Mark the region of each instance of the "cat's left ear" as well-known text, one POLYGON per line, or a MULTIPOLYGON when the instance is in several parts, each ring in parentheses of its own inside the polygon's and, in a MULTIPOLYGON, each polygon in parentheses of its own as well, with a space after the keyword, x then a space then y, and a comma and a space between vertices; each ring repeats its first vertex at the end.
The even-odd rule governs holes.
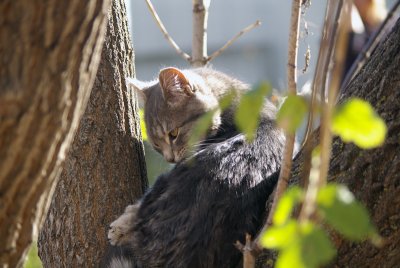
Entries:
POLYGON ((134 78, 127 77, 126 79, 126 83, 127 87, 133 89, 135 92, 138 99, 139 106, 142 108, 143 108, 147 100, 147 95, 149 92, 148 90, 154 82, 153 83, 149 82, 144 82, 134 78))
POLYGON ((167 67, 169 68, 162 69, 159 74, 159 83, 161 87, 164 99, 170 104, 175 106, 178 105, 188 98, 194 95, 193 87, 190 83, 188 79, 183 72, 176 68, 172 67, 167 67))

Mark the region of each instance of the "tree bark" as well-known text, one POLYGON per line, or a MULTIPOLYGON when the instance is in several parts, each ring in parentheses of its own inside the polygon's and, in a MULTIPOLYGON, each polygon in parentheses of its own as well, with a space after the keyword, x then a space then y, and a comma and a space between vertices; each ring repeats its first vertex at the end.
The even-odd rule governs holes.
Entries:
POLYGON ((347 184, 358 200, 365 204, 370 212, 374 223, 385 240, 385 245, 380 248, 376 248, 367 241, 360 244, 341 241, 336 241, 339 246, 338 255, 335 262, 335 266, 342 267, 398 267, 400 260, 400 138, 400 20, 398 20, 391 34, 380 44, 367 63, 351 83, 344 91, 341 97, 342 100, 352 97, 359 97, 370 102, 377 112, 386 122, 388 129, 387 139, 382 147, 371 150, 362 150, 352 144, 343 144, 339 139, 335 139, 333 144, 329 180, 347 184))
POLYGON ((17 267, 21 265, 26 249, 43 220, 63 162, 86 106, 97 69, 104 37, 109 0, 71 1, 55 1, 8 0, 0 2, 0 188, 0 267, 17 267))
MULTIPOLYGON (((373 222, 385 240, 384 245, 380 248, 375 247, 367 241, 360 243, 351 243, 335 235, 334 241, 338 248, 338 253, 336 258, 330 266, 335 267, 398 267, 400 259, 400 127, 400 20, 398 20, 389 36, 377 47, 366 64, 354 79, 343 91, 340 98, 342 102, 351 97, 358 97, 370 102, 377 112, 386 122, 388 129, 387 139, 382 147, 370 150, 362 150, 352 144, 345 144, 338 138, 334 138, 328 178, 328 182, 337 182, 346 184, 355 195, 357 199, 367 206, 373 222)), ((303 158, 301 154, 295 159, 291 184, 299 184, 303 158)), ((258 259, 258 267, 272 267, 275 256, 272 252, 267 252, 258 259)), ((314 134, 313 141, 314 146, 318 143, 318 136, 314 134)))
POLYGON ((207 55, 208 57, 207 48, 207 35, 208 15, 208 11, 210 4, 211 0, 193 0, 193 16, 192 21, 193 19, 192 32, 193 30, 192 37, 192 56, 190 62, 193 67, 200 67, 204 66, 207 62, 207 55))
POLYGON ((48 215, 39 237, 39 255, 45 267, 98 267, 107 245, 107 233, 109 224, 122 213, 125 207, 143 194, 144 190, 147 186, 147 182, 143 147, 137 113, 138 109, 136 101, 132 91, 126 88, 125 77, 134 75, 133 60, 133 51, 128 31, 125 6, 123 0, 113 0, 112 8, 109 17, 105 42, 99 67, 86 112, 83 117, 76 137, 66 160, 66 164, 55 192, 48 215))

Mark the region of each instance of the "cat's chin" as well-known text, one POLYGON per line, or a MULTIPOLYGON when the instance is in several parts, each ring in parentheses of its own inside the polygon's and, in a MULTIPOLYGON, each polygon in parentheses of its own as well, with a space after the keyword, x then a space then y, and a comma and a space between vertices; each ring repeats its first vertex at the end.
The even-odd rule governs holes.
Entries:
POLYGON ((175 164, 179 162, 181 162, 188 158, 189 157, 191 156, 189 155, 184 154, 184 155, 179 157, 175 157, 172 159, 168 159, 164 158, 168 163, 175 164))
POLYGON ((183 158, 175 158, 173 159, 168 159, 170 160, 165 159, 166 161, 172 164, 175 164, 182 161, 183 160, 185 159, 183 158))

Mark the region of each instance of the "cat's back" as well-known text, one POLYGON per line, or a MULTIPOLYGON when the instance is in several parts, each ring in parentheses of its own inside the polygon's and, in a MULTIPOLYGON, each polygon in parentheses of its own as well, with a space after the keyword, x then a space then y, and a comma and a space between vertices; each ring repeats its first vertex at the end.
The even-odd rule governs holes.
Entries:
POLYGON ((255 234, 262 223, 265 202, 275 183, 276 178, 271 176, 279 167, 282 152, 283 136, 281 132, 276 129, 271 118, 263 118, 254 141, 249 144, 242 134, 235 135, 221 142, 213 143, 207 146, 198 152, 191 158, 178 164, 169 172, 160 176, 153 187, 144 198, 138 214, 135 230, 135 251, 142 261, 152 267, 232 267, 241 259, 240 252, 235 249, 233 245, 236 240, 243 240, 245 233, 255 234))

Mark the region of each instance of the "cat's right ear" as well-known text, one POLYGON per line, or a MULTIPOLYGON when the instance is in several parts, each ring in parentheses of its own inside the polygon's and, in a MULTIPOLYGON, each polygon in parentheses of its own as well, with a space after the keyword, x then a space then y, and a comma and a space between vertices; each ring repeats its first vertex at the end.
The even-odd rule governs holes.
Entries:
POLYGON ((172 67, 167 67, 169 68, 162 69, 159 74, 159 82, 165 101, 170 105, 175 107, 181 105, 186 100, 190 97, 194 95, 194 91, 193 87, 189 81, 187 76, 180 70, 176 68, 172 67))
POLYGON ((126 77, 126 83, 127 87, 133 89, 136 94, 135 94, 138 99, 139 106, 142 108, 143 108, 147 100, 148 89, 151 85, 151 83, 141 81, 135 78, 126 77))

